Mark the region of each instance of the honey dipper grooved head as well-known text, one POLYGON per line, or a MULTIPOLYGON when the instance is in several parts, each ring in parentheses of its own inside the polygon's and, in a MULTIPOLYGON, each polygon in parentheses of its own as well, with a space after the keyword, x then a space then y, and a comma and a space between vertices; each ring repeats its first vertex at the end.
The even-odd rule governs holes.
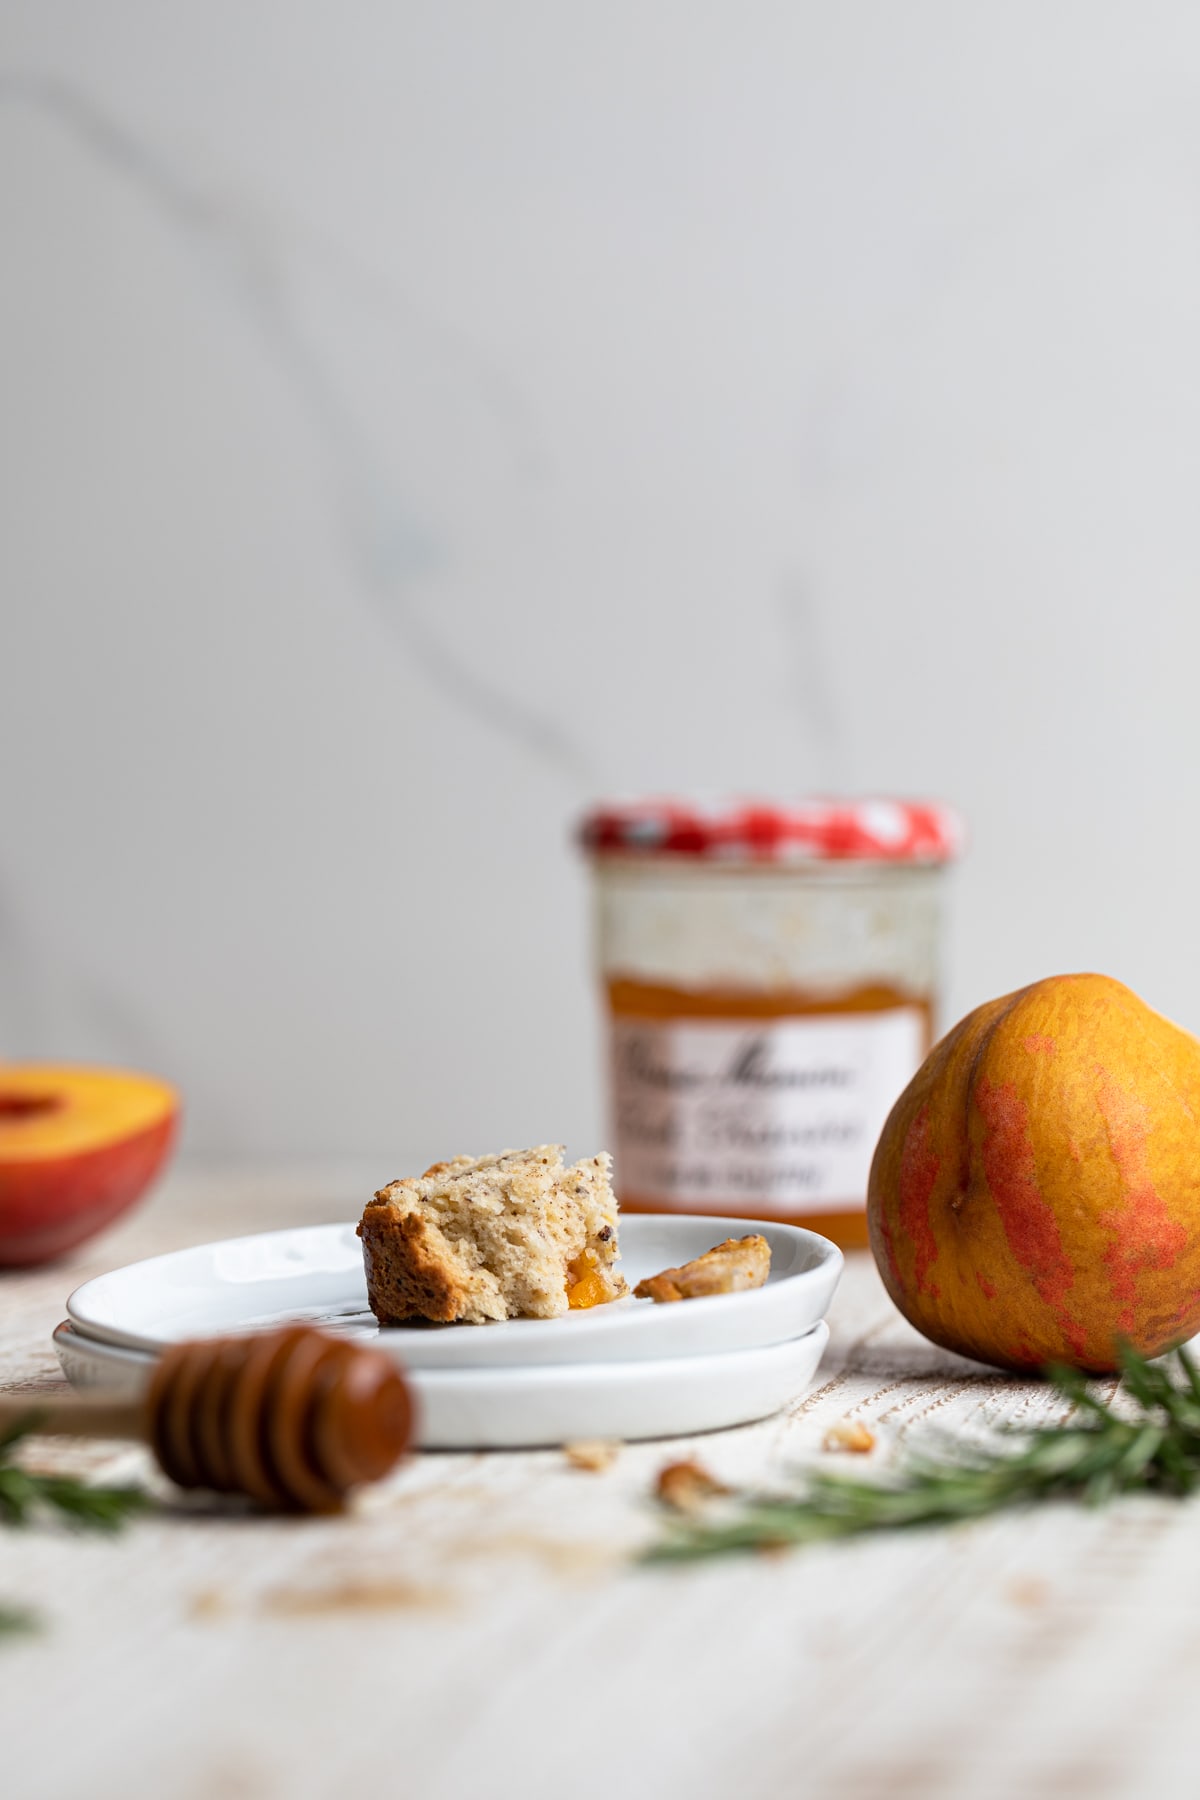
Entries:
POLYGON ((408 1387, 398 1368, 384 1353, 336 1339, 305 1325, 268 1333, 179 1344, 168 1349, 154 1371, 145 1399, 147 1433, 165 1473, 179 1485, 246 1494, 270 1507, 313 1512, 336 1512, 353 1486, 380 1478, 393 1467, 411 1440, 412 1412, 408 1387))

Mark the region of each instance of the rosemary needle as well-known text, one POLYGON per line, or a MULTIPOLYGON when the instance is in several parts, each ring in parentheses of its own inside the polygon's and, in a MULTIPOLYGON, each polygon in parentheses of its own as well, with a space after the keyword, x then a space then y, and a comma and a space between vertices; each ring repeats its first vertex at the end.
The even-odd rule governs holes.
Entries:
POLYGON ((993 1448, 971 1447, 942 1458, 914 1456, 893 1479, 870 1480, 815 1472, 795 1493, 742 1492, 719 1511, 672 1520, 667 1535, 645 1554, 651 1562, 691 1560, 749 1550, 768 1550, 884 1530, 960 1521, 1047 1499, 1073 1499, 1096 1505, 1135 1491, 1185 1498, 1200 1486, 1200 1371, 1182 1347, 1160 1362, 1150 1362, 1126 1346, 1120 1356, 1123 1387, 1135 1406, 1127 1417, 1094 1394, 1079 1371, 1054 1366, 1047 1377, 1077 1411, 1071 1422, 1008 1433, 1011 1443, 993 1448))
POLYGON ((39 1420, 34 1412, 0 1435, 0 1524, 23 1527, 45 1512, 56 1513, 76 1526, 102 1530, 116 1530, 134 1513, 145 1510, 151 1505, 150 1495, 140 1488, 96 1486, 73 1476, 37 1474, 12 1463, 11 1452, 22 1439, 36 1431, 39 1420))

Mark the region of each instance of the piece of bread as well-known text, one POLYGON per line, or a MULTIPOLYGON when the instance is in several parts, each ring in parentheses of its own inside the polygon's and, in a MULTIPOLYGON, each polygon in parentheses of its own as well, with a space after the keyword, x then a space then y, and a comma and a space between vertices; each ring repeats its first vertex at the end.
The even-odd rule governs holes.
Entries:
POLYGON ((771 1248, 759 1233, 737 1239, 727 1239, 687 1264, 661 1272, 640 1282, 634 1290, 635 1296, 663 1303, 757 1288, 764 1284, 770 1270, 771 1248))
POLYGON ((610 1185, 610 1157, 605 1153, 564 1168, 561 1145, 473 1158, 462 1156, 432 1166, 422 1177, 394 1181, 376 1193, 359 1222, 370 1307, 382 1325, 417 1320, 478 1323, 522 1316, 547 1318, 617 1298, 628 1290, 612 1266, 618 1255, 617 1204, 610 1185))

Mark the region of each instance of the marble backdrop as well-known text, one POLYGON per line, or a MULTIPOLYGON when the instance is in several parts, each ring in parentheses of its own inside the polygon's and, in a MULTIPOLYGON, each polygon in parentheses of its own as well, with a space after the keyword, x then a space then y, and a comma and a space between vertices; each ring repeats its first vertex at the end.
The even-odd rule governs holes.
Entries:
POLYGON ((966 813, 973 846, 953 885, 948 1011, 1044 973, 1090 965, 1123 977, 1185 1023, 1199 1027, 1196 671, 1200 647, 1200 10, 1180 4, 591 0, 338 0, 7 0, 0 10, 0 1054, 112 1059, 169 1073, 186 1091, 194 1156, 375 1157, 382 1177, 445 1152, 560 1136, 586 1152, 602 1132, 583 876, 570 839, 581 806, 609 789, 866 790, 944 795, 966 813))

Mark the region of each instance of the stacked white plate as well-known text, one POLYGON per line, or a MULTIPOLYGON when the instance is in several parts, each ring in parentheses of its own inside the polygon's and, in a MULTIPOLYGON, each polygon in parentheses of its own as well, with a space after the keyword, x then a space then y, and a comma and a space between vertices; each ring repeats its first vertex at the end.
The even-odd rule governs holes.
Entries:
POLYGON ((493 1325, 379 1327, 367 1306, 361 1251, 353 1224, 310 1227, 227 1240, 135 1263, 81 1285, 67 1300, 69 1317, 53 1334, 62 1367, 74 1385, 132 1392, 140 1387, 156 1356, 175 1341, 267 1329, 298 1320, 377 1345, 401 1363, 416 1395, 419 1445, 427 1449, 548 1446, 586 1438, 638 1439, 689 1433, 747 1422, 770 1414, 807 1389, 829 1338, 824 1320, 841 1272, 842 1254, 830 1241, 798 1227, 692 1215, 626 1216, 621 1220, 622 1269, 631 1289, 645 1277, 694 1258, 724 1238, 759 1229, 773 1251, 769 1280, 761 1289, 664 1305, 630 1298, 552 1320, 521 1319, 493 1325))

